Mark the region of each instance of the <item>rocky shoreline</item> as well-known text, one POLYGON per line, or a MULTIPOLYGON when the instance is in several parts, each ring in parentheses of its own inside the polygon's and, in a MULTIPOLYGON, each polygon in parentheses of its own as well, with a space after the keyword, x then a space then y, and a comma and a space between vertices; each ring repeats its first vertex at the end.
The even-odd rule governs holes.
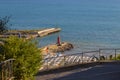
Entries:
POLYGON ((52 54, 61 53, 65 51, 68 51, 74 48, 73 46, 74 45, 68 42, 62 42, 61 45, 55 44, 48 45, 42 48, 41 51, 42 49, 42 53, 43 55, 52 54))

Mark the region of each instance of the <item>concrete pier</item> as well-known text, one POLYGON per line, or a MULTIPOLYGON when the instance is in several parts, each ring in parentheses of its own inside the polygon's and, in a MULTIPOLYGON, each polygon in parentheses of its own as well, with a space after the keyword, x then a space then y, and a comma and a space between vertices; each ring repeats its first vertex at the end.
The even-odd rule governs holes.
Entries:
POLYGON ((47 28, 49 29, 45 29, 41 31, 38 31, 39 38, 40 37, 41 37, 54 33, 61 31, 61 29, 59 28, 47 28))
POLYGON ((12 35, 13 36, 19 36, 17 37, 21 36, 21 38, 30 39, 32 39, 38 37, 43 37, 49 35, 53 33, 60 32, 61 30, 61 28, 45 28, 47 29, 33 30, 11 30, 1 35, 0 34, 0 38, 7 38, 12 35))

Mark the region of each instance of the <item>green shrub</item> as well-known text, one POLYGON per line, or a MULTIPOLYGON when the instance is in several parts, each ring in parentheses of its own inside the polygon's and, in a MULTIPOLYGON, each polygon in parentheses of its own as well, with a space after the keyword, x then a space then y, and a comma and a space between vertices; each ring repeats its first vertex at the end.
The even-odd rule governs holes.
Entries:
POLYGON ((7 28, 10 17, 6 16, 2 18, 0 18, 0 34, 4 34, 3 33, 8 31, 8 26, 7 28))
POLYGON ((0 54, 5 56, 5 60, 12 58, 16 59, 15 60, 14 65, 14 72, 15 80, 34 80, 34 79, 33 75, 37 72, 40 67, 42 59, 42 55, 39 53, 41 53, 39 49, 37 47, 35 43, 21 38, 15 37, 11 36, 13 37, 8 38, 2 47, 0 54))
POLYGON ((117 60, 120 60, 120 55, 118 55, 117 58, 117 60))

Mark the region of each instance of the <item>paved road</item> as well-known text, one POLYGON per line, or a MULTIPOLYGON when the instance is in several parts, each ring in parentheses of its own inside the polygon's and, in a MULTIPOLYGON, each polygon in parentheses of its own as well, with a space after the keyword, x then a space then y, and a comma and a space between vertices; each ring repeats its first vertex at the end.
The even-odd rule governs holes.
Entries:
POLYGON ((93 67, 83 68, 81 68, 69 71, 57 73, 42 75, 43 76, 38 75, 36 76, 36 80, 120 80, 120 64, 106 64, 102 65, 97 65, 93 67))

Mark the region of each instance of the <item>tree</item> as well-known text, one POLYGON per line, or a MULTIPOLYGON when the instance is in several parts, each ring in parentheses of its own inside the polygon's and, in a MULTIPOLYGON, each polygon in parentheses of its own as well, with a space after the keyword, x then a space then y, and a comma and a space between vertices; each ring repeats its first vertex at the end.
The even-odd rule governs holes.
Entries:
POLYGON ((9 20, 10 17, 6 16, 7 17, 0 18, 0 34, 4 33, 4 32, 8 31, 8 26, 7 28, 9 20))
POLYGON ((35 42, 33 42, 26 40, 22 38, 15 37, 11 36, 13 37, 8 38, 2 47, 1 46, 0 54, 4 56, 5 57, 4 59, 6 60, 12 58, 16 59, 15 60, 14 65, 14 72, 15 80, 32 80, 34 79, 33 76, 38 70, 40 67, 42 59, 42 54, 41 56, 40 51, 37 47, 35 42))

